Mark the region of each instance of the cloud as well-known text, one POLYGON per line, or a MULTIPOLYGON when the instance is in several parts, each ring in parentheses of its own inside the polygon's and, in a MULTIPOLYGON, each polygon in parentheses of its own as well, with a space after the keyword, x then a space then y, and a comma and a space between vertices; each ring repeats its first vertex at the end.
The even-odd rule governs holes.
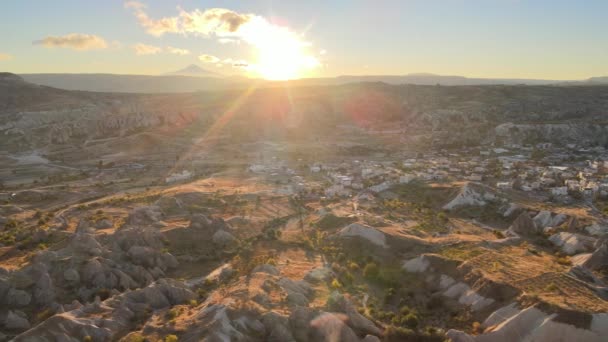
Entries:
POLYGON ((140 2, 134 1, 129 1, 124 4, 125 8, 132 9, 134 14, 141 26, 145 28, 147 32, 155 36, 161 36, 165 33, 176 33, 180 32, 178 24, 178 17, 169 18, 153 19, 149 17, 145 11, 146 5, 140 2))
POLYGON ((41 45, 48 48, 67 48, 82 51, 86 50, 103 49, 108 48, 108 43, 101 37, 95 35, 76 33, 73 33, 62 36, 48 36, 40 40, 33 41, 33 45, 41 45))
POLYGON ((199 60, 205 63, 215 64, 220 62, 220 60, 218 57, 211 55, 207 54, 203 54, 199 56, 199 60))
POLYGON ((148 33, 158 36, 168 33, 216 38, 222 44, 243 42, 255 48, 257 57, 255 63, 240 62, 234 63, 229 63, 211 55, 202 55, 198 58, 205 63, 230 65, 260 74, 270 78, 281 78, 296 77, 304 71, 315 69, 321 65, 317 57, 324 54, 311 54, 311 44, 303 40, 303 36, 284 26, 277 25, 259 15, 247 13, 240 13, 224 8, 212 8, 203 10, 195 9, 187 12, 178 6, 178 12, 175 16, 158 19, 150 18, 146 11, 146 6, 139 2, 132 1, 125 4, 126 8, 131 9, 141 26, 145 28, 148 33))
POLYGON ((215 64, 215 66, 219 68, 225 66, 231 67, 237 69, 243 69, 247 70, 251 67, 251 63, 245 60, 228 58, 223 60, 215 56, 207 54, 199 55, 199 60, 205 63, 211 64, 215 64))
POLYGON ((148 45, 142 43, 138 43, 138 44, 133 45, 133 50, 134 48, 136 54, 139 55, 150 55, 157 54, 161 52, 162 52, 162 48, 154 46, 148 45))
POLYGON ((238 36, 239 31, 242 26, 256 18, 254 14, 242 14, 228 9, 220 8, 211 8, 203 11, 196 9, 190 12, 178 8, 179 14, 173 17, 167 17, 156 19, 151 18, 146 12, 147 5, 137 1, 130 1, 125 3, 125 8, 132 10, 140 25, 145 28, 148 33, 157 36, 161 36, 166 33, 196 34, 208 36, 210 35, 225 36, 234 35, 238 36))
POLYGON ((173 47, 168 47, 167 46, 166 51, 171 54, 182 55, 189 55, 190 53, 190 51, 186 49, 182 49, 173 47))
POLYGON ((12 55, 5 53, 0 53, 0 61, 6 61, 12 59, 13 57, 12 55))
POLYGON ((236 39, 226 38, 219 38, 218 41, 219 43, 224 44, 239 44, 240 42, 240 41, 236 39))

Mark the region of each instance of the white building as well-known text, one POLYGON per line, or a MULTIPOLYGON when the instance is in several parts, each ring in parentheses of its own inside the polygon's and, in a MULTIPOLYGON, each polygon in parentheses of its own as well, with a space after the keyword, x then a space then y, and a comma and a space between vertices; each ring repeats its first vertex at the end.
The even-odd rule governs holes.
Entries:
POLYGON ((509 182, 498 182, 496 185, 498 189, 510 189, 512 186, 513 185, 509 182))
POLYGON ((173 173, 168 177, 165 178, 166 183, 171 183, 186 180, 192 178, 193 174, 190 171, 184 170, 180 173, 173 173))

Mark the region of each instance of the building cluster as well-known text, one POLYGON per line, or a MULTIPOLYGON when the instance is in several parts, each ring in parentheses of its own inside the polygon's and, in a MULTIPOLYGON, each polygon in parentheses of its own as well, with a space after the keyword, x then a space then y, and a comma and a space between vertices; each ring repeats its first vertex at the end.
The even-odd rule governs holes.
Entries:
POLYGON ((310 192, 312 187, 318 187, 319 182, 311 182, 311 178, 323 183, 321 195, 329 198, 342 197, 357 197, 363 194, 378 194, 397 184, 406 184, 415 180, 426 182, 470 181, 484 183, 502 190, 515 190, 548 195, 552 197, 565 199, 569 197, 585 198, 608 197, 608 152, 602 147, 579 149, 575 146, 555 147, 551 144, 545 143, 532 146, 510 145, 498 148, 454 151, 441 150, 418 155, 404 155, 400 157, 384 157, 379 160, 350 160, 331 163, 313 163, 306 168, 297 170, 287 167, 285 162, 281 162, 275 159, 267 163, 250 165, 248 169, 252 173, 265 174, 279 184, 285 184, 288 192, 295 193, 310 192))

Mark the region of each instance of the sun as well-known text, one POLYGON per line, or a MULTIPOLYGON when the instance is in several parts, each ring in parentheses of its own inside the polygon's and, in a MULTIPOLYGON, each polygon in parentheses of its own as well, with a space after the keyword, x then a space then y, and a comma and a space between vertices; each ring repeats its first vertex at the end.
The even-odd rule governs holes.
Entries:
POLYGON ((302 40, 300 36, 287 28, 274 25, 270 25, 265 21, 256 22, 255 20, 246 25, 242 30, 246 40, 252 45, 255 50, 256 54, 255 62, 248 67, 249 71, 268 80, 283 80, 296 79, 305 76, 306 74, 320 65, 319 61, 314 55, 309 52, 310 48, 310 44, 302 40))
POLYGON ((254 66, 254 71, 266 79, 271 80, 283 80, 296 79, 302 77, 309 71, 317 67, 319 63, 315 57, 306 54, 302 47, 296 46, 291 46, 277 42, 269 42, 262 46, 258 46, 258 51, 257 62, 254 66))

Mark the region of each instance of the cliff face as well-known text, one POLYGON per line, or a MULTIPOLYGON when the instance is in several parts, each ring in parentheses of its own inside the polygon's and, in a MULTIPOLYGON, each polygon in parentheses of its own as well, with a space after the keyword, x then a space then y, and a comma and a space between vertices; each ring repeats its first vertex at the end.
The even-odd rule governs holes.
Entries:
POLYGON ((292 87, 287 94, 283 88, 259 88, 243 97, 243 91, 228 91, 212 93, 154 94, 133 94, 99 93, 61 90, 27 83, 14 74, 0 74, 0 149, 10 151, 37 148, 51 144, 79 144, 86 140, 122 136, 143 130, 186 125, 198 119, 208 124, 227 113, 232 117, 225 128, 233 134, 254 139, 268 135, 300 134, 304 136, 324 129, 330 132, 340 125, 353 125, 372 132, 394 131, 403 142, 439 146, 477 145, 491 142, 496 138, 509 142, 522 144, 542 141, 608 144, 608 126, 602 122, 608 109, 608 87, 464 86, 446 87, 405 85, 399 86, 377 83, 369 83, 324 87, 292 87))

